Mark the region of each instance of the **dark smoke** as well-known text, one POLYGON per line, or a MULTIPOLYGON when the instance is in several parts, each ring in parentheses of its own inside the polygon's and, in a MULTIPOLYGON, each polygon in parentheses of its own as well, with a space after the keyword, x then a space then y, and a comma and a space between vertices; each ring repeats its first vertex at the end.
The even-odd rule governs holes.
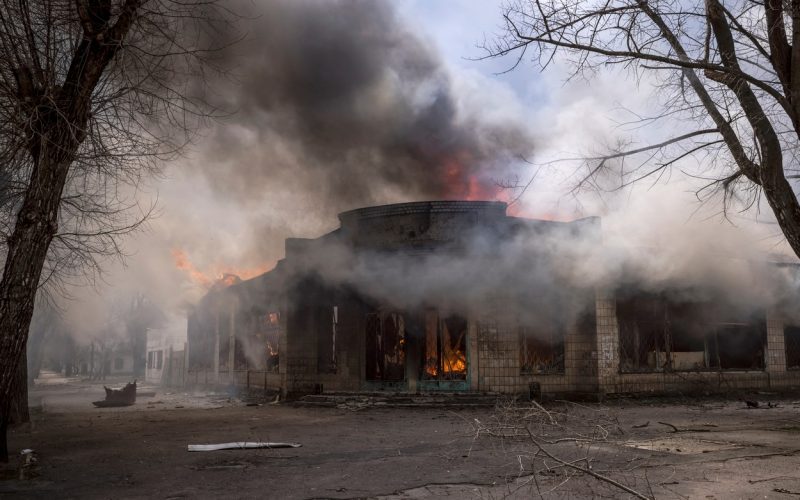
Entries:
POLYGON ((530 134, 513 120, 503 123, 486 123, 454 90, 450 75, 431 47, 404 24, 388 1, 276 1, 259 2, 246 40, 220 55, 220 62, 231 64, 232 80, 214 83, 215 94, 210 100, 236 112, 209 136, 199 165, 218 191, 247 204, 258 204, 278 189, 290 195, 297 208, 323 210, 332 213, 355 207, 389 202, 439 198, 493 198, 497 193, 496 180, 503 177, 514 160, 531 152, 530 134))

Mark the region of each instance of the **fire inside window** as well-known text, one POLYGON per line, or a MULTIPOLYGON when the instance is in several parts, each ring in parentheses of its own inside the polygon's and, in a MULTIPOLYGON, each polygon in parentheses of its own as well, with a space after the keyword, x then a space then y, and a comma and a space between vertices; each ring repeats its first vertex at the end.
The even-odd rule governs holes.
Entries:
POLYGON ((398 313, 371 313, 366 316, 366 380, 392 382, 404 380, 405 376, 405 338, 406 334, 404 316, 398 313))
POLYGON ((277 310, 268 313, 264 316, 265 330, 263 335, 264 339, 266 363, 266 371, 277 372, 279 368, 279 345, 280 323, 280 314, 277 310))
POLYGON ((467 329, 467 320, 461 316, 453 315, 440 319, 436 310, 427 310, 425 316, 425 354, 423 378, 428 379, 451 380, 465 380, 467 373, 467 347, 466 343, 467 329))

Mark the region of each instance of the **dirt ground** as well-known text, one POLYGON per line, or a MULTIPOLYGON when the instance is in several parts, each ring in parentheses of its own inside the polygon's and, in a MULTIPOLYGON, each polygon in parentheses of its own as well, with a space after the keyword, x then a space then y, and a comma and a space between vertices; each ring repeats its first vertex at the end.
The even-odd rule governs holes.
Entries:
MULTIPOLYGON (((223 395, 158 392, 155 397, 141 398, 133 407, 96 409, 89 402, 103 397, 102 385, 52 378, 36 385, 31 392, 32 424, 13 429, 9 443, 15 455, 0 477, 0 497, 19 498, 380 498, 403 499, 436 498, 623 498, 632 496, 614 486, 545 457, 529 439, 491 436, 486 431, 496 421, 495 409, 389 408, 372 407, 355 411, 337 408, 299 408, 286 404, 251 406, 223 395), (274 441, 302 443, 301 448, 187 452, 187 445, 232 441, 274 441), (32 449, 35 462, 18 453, 24 448, 32 449)), ((650 498, 796 498, 800 493, 800 399, 756 393, 762 408, 750 409, 736 399, 610 401, 602 405, 558 402, 545 405, 549 411, 584 424, 580 432, 556 425, 537 437, 550 442, 542 447, 554 457, 612 479, 650 498), (591 429, 604 439, 587 443, 579 439, 591 429), (777 408, 764 408, 768 401, 779 404, 777 408)))

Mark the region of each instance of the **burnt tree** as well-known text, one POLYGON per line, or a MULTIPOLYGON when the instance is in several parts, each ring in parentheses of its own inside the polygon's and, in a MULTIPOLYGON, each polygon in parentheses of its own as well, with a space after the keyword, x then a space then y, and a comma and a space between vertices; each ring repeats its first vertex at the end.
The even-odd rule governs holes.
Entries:
POLYGON ((25 350, 37 289, 60 272, 98 265, 96 254, 112 255, 119 252, 118 237, 137 227, 149 211, 126 220, 127 209, 136 208, 136 201, 122 200, 117 195, 122 184, 135 188, 144 174, 157 170, 159 161, 169 158, 184 143, 192 125, 189 117, 203 116, 201 101, 182 94, 185 79, 202 74, 203 53, 207 53, 210 29, 200 28, 199 23, 229 22, 211 1, 137 0, 0 0, 0 161, 2 165, 3 225, 4 268, 0 286, 0 414, 3 431, 8 421, 15 377, 25 350))
POLYGON ((529 54, 543 70, 556 60, 567 62, 574 76, 592 77, 601 68, 626 68, 635 79, 647 76, 659 92, 661 111, 657 116, 639 117, 628 125, 664 127, 671 124, 686 130, 637 148, 624 143, 600 155, 580 158, 578 187, 598 187, 611 177, 603 174, 614 172, 614 190, 648 179, 657 179, 673 166, 692 156, 698 161, 694 176, 709 180, 697 195, 722 194, 725 211, 736 198, 745 210, 764 197, 793 251, 800 257, 800 204, 790 180, 800 178, 796 155, 800 140, 800 2, 779 0, 682 2, 677 0, 608 0, 596 3, 571 0, 513 0, 503 8, 504 34, 485 47, 489 57, 515 55, 515 67, 529 54))

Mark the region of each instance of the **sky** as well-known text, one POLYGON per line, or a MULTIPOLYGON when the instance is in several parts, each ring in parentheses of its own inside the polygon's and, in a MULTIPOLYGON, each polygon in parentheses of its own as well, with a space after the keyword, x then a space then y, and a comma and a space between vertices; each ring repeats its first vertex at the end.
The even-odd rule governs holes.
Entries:
POLYGON ((479 45, 501 33, 501 2, 492 0, 401 0, 390 2, 339 2, 259 0, 251 4, 259 14, 246 29, 249 38, 230 55, 238 64, 239 78, 219 82, 216 98, 238 110, 234 115, 211 125, 187 152, 185 158, 164 166, 164 175, 150 181, 141 196, 158 201, 158 215, 125 243, 125 259, 107 263, 105 275, 95 285, 75 287, 63 307, 76 332, 96 332, 107 320, 109 310, 135 293, 144 293, 169 314, 175 324, 185 321, 185 309, 206 293, 208 284, 227 271, 248 279, 270 269, 282 256, 286 237, 317 237, 338 227, 337 212, 361 206, 442 197, 513 198, 515 194, 492 188, 506 179, 535 180, 513 208, 513 213, 529 217, 565 220, 594 215, 603 216, 605 236, 629 245, 666 244, 686 251, 709 241, 686 238, 700 232, 730 246, 741 240, 757 241, 769 251, 782 249, 782 241, 767 212, 743 214, 732 223, 719 215, 719 205, 698 206, 692 184, 676 175, 660 183, 618 193, 572 195, 572 169, 561 165, 543 166, 551 159, 591 153, 625 135, 642 142, 663 138, 664 130, 628 130, 618 127, 628 109, 646 112, 654 103, 646 82, 637 82, 621 72, 601 72, 589 81, 574 79, 567 82, 568 67, 558 61, 543 73, 528 59, 511 72, 512 59, 487 58, 479 45), (451 174, 458 178, 453 187, 446 185, 451 174))

